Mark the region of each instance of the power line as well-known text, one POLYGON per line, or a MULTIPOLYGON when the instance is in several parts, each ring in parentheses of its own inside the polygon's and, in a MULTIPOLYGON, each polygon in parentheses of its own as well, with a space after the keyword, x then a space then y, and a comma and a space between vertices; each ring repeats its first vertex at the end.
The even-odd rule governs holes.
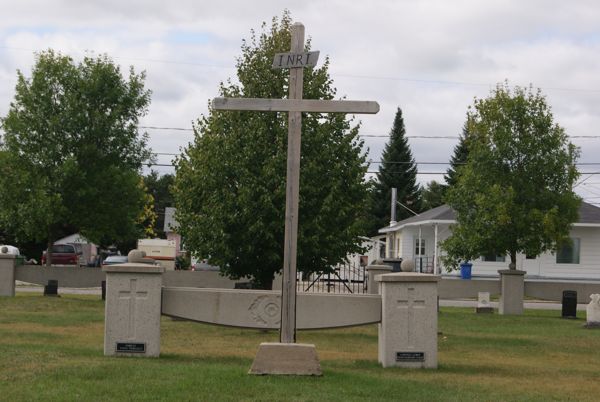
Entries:
MULTIPOLYGON (((486 83, 431 79, 424 79, 408 77, 383 76, 367 75, 360 75, 336 73, 334 68, 330 73, 335 76, 355 79, 393 81, 411 82, 438 85, 471 86, 482 87, 494 87, 496 83, 492 84, 486 83)), ((158 63, 180 65, 187 65, 230 70, 235 69, 235 65, 223 65, 184 61, 180 61, 164 59, 158 59, 136 58, 120 56, 111 56, 111 58, 117 59, 139 61, 154 63, 158 63)), ((578 92, 591 93, 599 93, 600 89, 559 87, 539 87, 540 89, 549 90, 578 92)), ((34 52, 40 52, 41 50, 17 47, 4 46, 0 46, 0 49, 34 52)), ((83 54, 87 53, 98 54, 102 54, 105 52, 96 52, 92 51, 84 52, 79 51, 75 53, 83 54)))
MULTIPOLYGON (((460 136, 446 136, 412 135, 406 135, 405 138, 410 139, 448 139, 455 140, 460 138, 460 136)), ((188 131, 192 132, 195 130, 191 128, 173 127, 147 126, 139 126, 140 129, 159 130, 188 131)), ((358 134, 357 137, 368 138, 389 138, 392 137, 388 134, 358 134)), ((600 139, 600 135, 573 135, 568 138, 575 139, 600 139)))

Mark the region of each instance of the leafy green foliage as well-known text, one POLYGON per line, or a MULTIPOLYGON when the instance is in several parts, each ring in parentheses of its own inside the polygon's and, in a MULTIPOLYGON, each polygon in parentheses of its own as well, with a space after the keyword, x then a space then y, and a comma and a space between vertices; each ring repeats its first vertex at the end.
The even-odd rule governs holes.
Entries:
POLYGON ((487 253, 507 254, 511 256, 511 268, 515 268, 516 254, 520 252, 534 257, 544 252, 556 250, 557 246, 567 241, 571 225, 577 218, 580 200, 572 190, 578 175, 575 164, 579 154, 578 149, 570 143, 564 129, 554 122, 552 114, 544 96, 538 91, 516 87, 513 91, 506 84, 497 86, 489 98, 477 99, 468 113, 468 154, 467 163, 461 170, 457 183, 448 190, 447 201, 457 212, 457 224, 453 228, 453 233, 441 246, 448 252, 444 262, 448 268, 455 268, 460 260, 470 260, 487 253))
MULTIPOLYGON (((198 257, 210 257, 210 262, 220 266, 223 272, 233 278, 249 276, 261 287, 269 287, 275 273, 281 270, 283 263, 286 167, 287 153, 287 113, 233 112, 210 111, 208 116, 200 118, 195 125, 195 140, 177 162, 174 192, 177 208, 176 217, 187 246, 198 257)), ((357 237, 363 233, 361 217, 366 208, 365 157, 362 151, 363 142, 357 139, 358 130, 342 114, 303 114, 301 160, 298 247, 298 269, 305 272, 323 271, 342 261, 348 253, 361 251, 357 237)), ((289 51, 291 19, 286 12, 280 21, 274 18, 270 30, 263 23, 263 32, 258 36, 253 32, 250 42, 243 41, 241 57, 237 61, 238 84, 229 82, 220 86, 220 96, 233 97, 285 98, 288 90, 288 71, 271 69, 274 53, 289 51)), ((328 73, 329 60, 320 67, 304 69, 304 99, 334 99, 335 91, 328 73)))
POLYGON ((139 173, 143 161, 149 157, 145 137, 140 138, 137 129, 138 119, 145 114, 150 100, 150 92, 144 89, 144 74, 137 75, 131 70, 127 79, 123 78, 120 69, 106 56, 85 59, 76 65, 72 58, 49 51, 38 54, 29 79, 19 72, 15 98, 6 117, 1 120, 4 133, 4 142, 0 156, 0 224, 21 240, 48 241, 49 245, 62 235, 79 232, 92 241, 103 244, 138 236, 141 229, 139 223, 145 201, 139 173))
MULTIPOLYGON (((390 213, 391 193, 391 188, 397 188, 397 200, 417 212, 421 212, 421 201, 420 188, 416 182, 417 167, 407 140, 402 111, 398 107, 390 135, 390 139, 385 148, 382 157, 382 163, 377 174, 377 180, 373 184, 372 201, 371 199, 373 220, 370 233, 374 235, 378 229, 389 225, 391 217, 390 213)), ((400 221, 414 215, 410 212, 398 205, 396 221, 400 221)))
POLYGON ((174 200, 170 189, 174 182, 174 175, 170 174, 159 175, 156 171, 151 171, 148 175, 144 176, 144 183, 148 192, 153 198, 153 210, 157 217, 154 226, 154 231, 160 238, 165 238, 164 226, 165 208, 174 206, 174 200))
POLYGON ((459 138, 459 143, 454 147, 453 154, 450 161, 450 165, 444 178, 446 182, 447 186, 452 186, 457 183, 460 172, 460 168, 466 163, 468 156, 468 148, 467 144, 468 134, 468 127, 467 123, 465 123, 462 134, 459 138))

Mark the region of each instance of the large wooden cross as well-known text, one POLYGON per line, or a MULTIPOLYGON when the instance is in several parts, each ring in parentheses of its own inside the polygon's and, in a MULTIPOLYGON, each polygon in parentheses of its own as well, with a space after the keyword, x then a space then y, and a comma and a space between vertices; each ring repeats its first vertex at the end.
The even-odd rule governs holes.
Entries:
POLYGON ((284 257, 282 293, 280 343, 294 343, 296 336, 296 269, 300 160, 302 112, 329 113, 376 114, 379 110, 379 106, 376 102, 362 101, 303 100, 303 68, 315 66, 320 52, 304 52, 304 26, 300 23, 295 23, 291 28, 291 49, 290 53, 275 54, 272 68, 290 68, 288 99, 230 98, 214 98, 212 105, 215 110, 288 112, 288 143, 285 222, 284 257))

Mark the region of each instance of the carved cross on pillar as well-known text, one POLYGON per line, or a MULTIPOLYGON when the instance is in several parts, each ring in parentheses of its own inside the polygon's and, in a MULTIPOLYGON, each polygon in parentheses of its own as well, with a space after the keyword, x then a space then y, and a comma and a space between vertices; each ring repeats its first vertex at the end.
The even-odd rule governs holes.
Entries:
POLYGON ((288 99, 226 98, 214 98, 213 103, 213 110, 232 110, 288 112, 288 143, 285 226, 282 297, 280 337, 281 343, 294 343, 296 336, 296 270, 300 161, 302 112, 331 113, 349 113, 356 114, 363 113, 374 114, 379 111, 379 106, 376 102, 358 101, 303 100, 303 68, 316 65, 319 52, 304 52, 304 26, 300 23, 294 23, 291 29, 291 53, 276 54, 273 63, 273 68, 290 68, 288 99))
POLYGON ((130 279, 130 284, 129 291, 120 291, 118 297, 124 300, 129 300, 129 306, 128 329, 128 335, 129 339, 135 339, 135 324, 136 304, 137 300, 142 300, 147 298, 149 292, 143 291, 136 291, 137 279, 130 279))
POLYGON ((407 288, 407 299, 398 300, 398 308, 406 310, 408 315, 405 326, 407 338, 408 346, 414 346, 414 340, 412 336, 413 331, 412 330, 415 324, 414 320, 414 309, 421 309, 425 308, 425 300, 417 300, 414 294, 416 289, 412 288, 407 288))

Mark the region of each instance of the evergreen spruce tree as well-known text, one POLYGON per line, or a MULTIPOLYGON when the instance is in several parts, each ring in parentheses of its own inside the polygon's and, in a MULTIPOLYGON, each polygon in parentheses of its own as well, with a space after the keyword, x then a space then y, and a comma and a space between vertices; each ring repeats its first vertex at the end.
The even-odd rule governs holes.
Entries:
POLYGON ((459 139, 459 143, 454 147, 454 152, 452 157, 450 161, 450 165, 444 178, 447 186, 453 186, 457 183, 460 172, 461 166, 465 165, 467 161, 468 153, 467 141, 468 135, 467 124, 465 123, 462 134, 459 139))
MULTIPOLYGON (((398 108, 390 135, 390 139, 385 148, 382 157, 382 161, 377 174, 377 180, 374 184, 372 195, 372 217, 371 235, 376 234, 378 229, 388 226, 391 218, 390 214, 391 188, 397 188, 397 200, 414 211, 419 212, 421 208, 421 201, 420 188, 416 181, 417 167, 405 135, 405 129, 402 111, 398 108)), ((398 206, 396 220, 400 221, 414 215, 403 206, 398 206)))

